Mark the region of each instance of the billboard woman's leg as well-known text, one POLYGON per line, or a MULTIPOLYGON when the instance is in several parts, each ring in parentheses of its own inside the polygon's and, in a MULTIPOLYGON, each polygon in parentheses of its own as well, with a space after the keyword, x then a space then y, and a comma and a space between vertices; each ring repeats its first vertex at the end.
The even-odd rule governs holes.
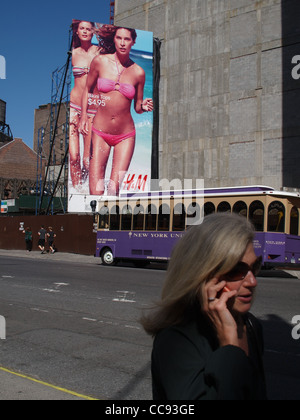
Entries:
POLYGON ((92 145, 90 167, 90 195, 103 195, 105 191, 105 174, 108 160, 110 154, 111 148, 101 137, 94 133, 93 132, 92 139, 92 145))
POLYGON ((108 196, 118 196, 121 188, 121 185, 131 163, 135 147, 135 137, 131 137, 121 142, 114 147, 114 154, 113 159, 112 170, 110 180, 108 187, 108 196))

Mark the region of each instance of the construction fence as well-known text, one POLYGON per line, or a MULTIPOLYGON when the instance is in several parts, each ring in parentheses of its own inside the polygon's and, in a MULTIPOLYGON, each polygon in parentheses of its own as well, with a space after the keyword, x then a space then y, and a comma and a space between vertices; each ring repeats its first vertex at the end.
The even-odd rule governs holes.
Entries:
MULTIPOLYGON (((15 217, 3 216, 0 217, 0 249, 11 250, 26 250, 25 237, 23 230, 29 227, 33 234, 33 251, 37 251, 39 238, 38 233, 42 225, 47 229, 51 226, 56 235, 55 242, 55 248, 60 252, 88 255, 94 255, 96 247, 96 235, 93 231, 93 216, 68 214, 69 215, 43 216, 13 216, 15 217)), ((46 250, 48 248, 46 243, 46 250)))

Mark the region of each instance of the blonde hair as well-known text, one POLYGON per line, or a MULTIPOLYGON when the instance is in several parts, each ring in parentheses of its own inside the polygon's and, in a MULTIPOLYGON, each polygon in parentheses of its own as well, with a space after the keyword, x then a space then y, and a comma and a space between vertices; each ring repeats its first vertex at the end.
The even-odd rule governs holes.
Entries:
POLYGON ((201 304, 202 285, 214 277, 219 277, 229 272, 243 257, 247 248, 254 238, 254 229, 251 223, 245 218, 235 214, 219 213, 206 217, 201 225, 190 228, 174 248, 169 266, 165 283, 163 289, 161 302, 156 306, 156 311, 148 316, 143 316, 141 323, 148 334, 155 335, 160 331, 170 326, 182 323, 190 314, 196 303, 201 304))

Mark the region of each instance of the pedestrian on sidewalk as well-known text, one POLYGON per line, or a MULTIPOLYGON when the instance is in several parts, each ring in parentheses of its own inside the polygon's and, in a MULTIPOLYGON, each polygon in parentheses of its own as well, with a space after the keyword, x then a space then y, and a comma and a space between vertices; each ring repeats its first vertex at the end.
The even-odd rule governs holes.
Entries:
POLYGON ((40 253, 44 254, 45 252, 45 247, 47 231, 46 231, 44 226, 42 224, 41 228, 38 233, 39 238, 38 245, 39 249, 43 252, 40 253))
POLYGON ((48 231, 47 235, 49 247, 49 252, 53 254, 55 253, 54 240, 56 238, 56 234, 53 232, 53 228, 52 227, 48 227, 48 231))
POLYGON ((26 230, 23 231, 23 234, 25 234, 25 238, 26 248, 27 252, 31 252, 32 250, 32 231, 30 227, 27 227, 26 230))

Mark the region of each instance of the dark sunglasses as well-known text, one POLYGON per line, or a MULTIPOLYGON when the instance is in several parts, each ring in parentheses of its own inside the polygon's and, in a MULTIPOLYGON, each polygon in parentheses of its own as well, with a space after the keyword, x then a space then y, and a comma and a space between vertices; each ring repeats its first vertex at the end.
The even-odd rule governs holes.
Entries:
POLYGON ((261 270, 262 266, 262 257, 257 258, 257 259, 251 267, 247 264, 243 262, 239 262, 229 273, 224 276, 227 280, 228 281, 237 281, 244 280, 250 271, 251 272, 252 272, 255 277, 257 277, 261 270))

